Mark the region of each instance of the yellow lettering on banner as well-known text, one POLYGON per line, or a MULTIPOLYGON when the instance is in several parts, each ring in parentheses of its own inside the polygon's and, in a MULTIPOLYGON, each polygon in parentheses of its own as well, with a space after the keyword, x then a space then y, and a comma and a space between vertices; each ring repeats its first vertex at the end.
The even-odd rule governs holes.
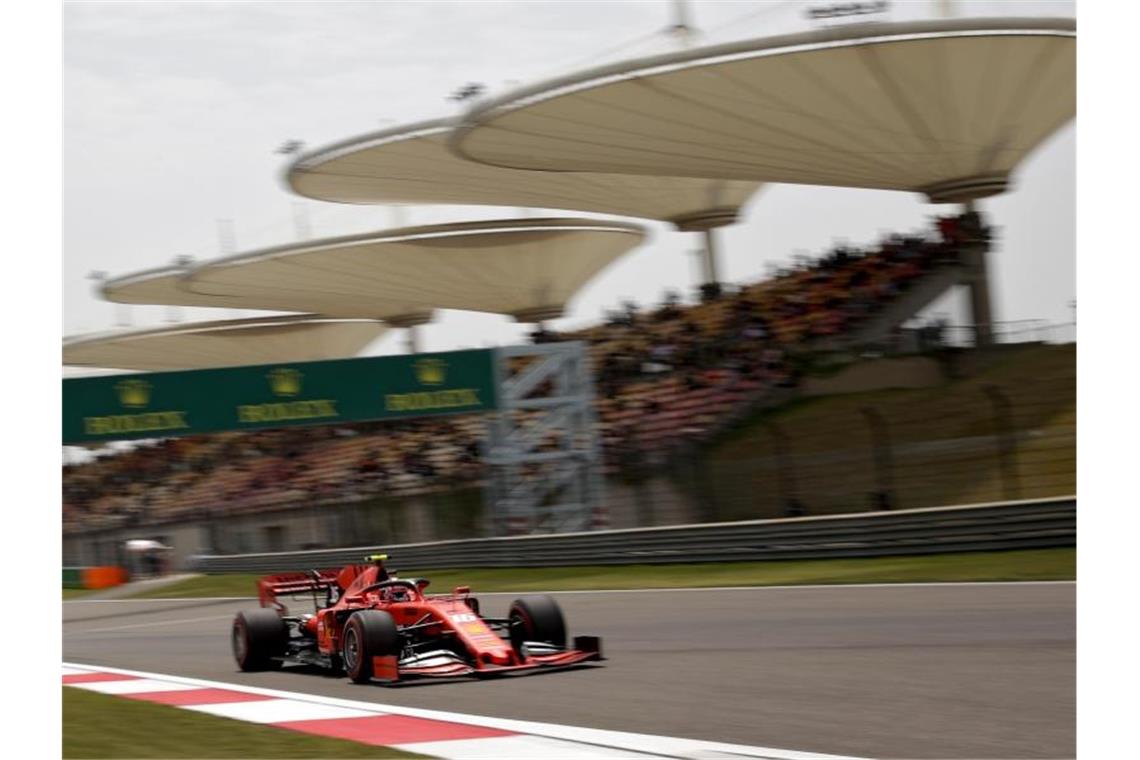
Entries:
POLYGON ((126 415, 115 415, 84 418, 84 430, 87 435, 110 435, 143 432, 153 432, 182 429, 190 427, 185 418, 186 411, 165 411, 126 415))
POLYGON ((238 422, 253 424, 308 419, 337 417, 336 402, 330 399, 320 399, 249 405, 239 405, 237 409, 238 422))
POLYGON ((394 412, 416 411, 473 406, 477 406, 481 403, 478 396, 478 389, 455 389, 449 390, 418 392, 403 394, 386 394, 385 399, 385 410, 394 412))

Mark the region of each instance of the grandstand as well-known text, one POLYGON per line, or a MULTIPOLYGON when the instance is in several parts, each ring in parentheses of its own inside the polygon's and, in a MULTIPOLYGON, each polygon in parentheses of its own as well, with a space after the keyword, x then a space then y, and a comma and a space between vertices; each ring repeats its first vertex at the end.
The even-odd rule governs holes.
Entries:
MULTIPOLYGON (((537 171, 612 172, 642 177, 694 177, 909 191, 936 203, 960 203, 969 214, 980 200, 1008 191, 1017 164, 1075 114, 1075 20, 1059 18, 975 18, 847 25, 691 49, 595 67, 518 88, 476 104, 449 138, 451 149, 465 159, 502 168, 537 171)), ((980 345, 991 343, 992 311, 987 257, 984 251, 970 257, 967 279, 973 323, 980 345)))
POLYGON ((1076 492, 1076 373, 1075 346, 1027 343, 1007 346, 982 371, 921 388, 895 389, 812 398, 754 417, 716 442, 703 462, 708 490, 705 495, 720 519, 784 515, 795 500, 806 514, 838 513, 859 509, 902 508, 1060 496, 1076 492), (886 504, 879 499, 884 490, 890 494, 886 504))
MULTIPOLYGON (((608 474, 615 479, 644 478, 647 471, 693 453, 693 447, 759 406, 777 404, 797 395, 801 360, 869 321, 891 313, 894 326, 905 322, 915 312, 897 309, 928 278, 938 279, 959 269, 959 249, 985 237, 982 229, 970 236, 958 226, 944 223, 924 235, 894 236, 872 251, 837 250, 815 262, 691 307, 670 300, 652 312, 617 314, 607 323, 563 336, 541 329, 536 340, 584 340, 589 344, 600 395, 597 405, 608 474)), ((484 425, 476 415, 448 419, 299 428, 165 440, 64 469, 64 523, 69 531, 236 516, 379 499, 414 499, 479 486, 485 473, 479 457, 484 425)), ((850 511, 865 508, 866 484, 831 480, 827 494, 800 497, 818 511, 850 511)), ((779 477, 756 475, 766 486, 753 489, 749 505, 725 510, 723 518, 780 513, 779 477)), ((904 490, 897 499, 910 505, 939 503, 904 490)), ((761 473, 777 465, 761 456, 742 465, 761 473)), ((637 521, 613 504, 616 522, 637 521)), ((741 459, 727 456, 729 470, 741 459)), ((734 482, 727 472, 713 479, 734 482)))

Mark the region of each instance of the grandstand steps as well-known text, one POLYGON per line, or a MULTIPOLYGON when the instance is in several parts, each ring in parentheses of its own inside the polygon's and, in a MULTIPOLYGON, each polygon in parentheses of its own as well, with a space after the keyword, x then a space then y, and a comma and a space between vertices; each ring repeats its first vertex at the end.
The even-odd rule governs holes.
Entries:
POLYGON ((912 281, 911 285, 891 302, 864 320, 853 329, 842 335, 813 341, 810 347, 814 350, 842 350, 884 343, 891 335, 892 331, 914 317, 950 289, 964 283, 965 271, 961 265, 944 265, 928 272, 912 281))

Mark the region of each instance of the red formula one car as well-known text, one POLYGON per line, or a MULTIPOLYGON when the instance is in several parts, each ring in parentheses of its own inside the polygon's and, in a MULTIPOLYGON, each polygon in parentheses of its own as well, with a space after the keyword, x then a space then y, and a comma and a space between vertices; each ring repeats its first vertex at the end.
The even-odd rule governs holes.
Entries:
POLYGON ((234 658, 244 671, 278 668, 284 663, 316 665, 338 672, 342 670, 355 682, 378 681, 392 683, 415 677, 491 676, 541 668, 562 667, 603 659, 598 636, 574 636, 572 647, 567 647, 565 622, 556 601, 545 595, 523 596, 512 603, 507 618, 484 617, 467 587, 457 587, 451 594, 425 595, 426 579, 399 579, 385 569, 386 554, 365 558, 368 564, 350 565, 338 570, 321 570, 267 576, 257 582, 261 608, 238 613, 233 623, 231 636, 234 658), (291 615, 279 596, 312 595, 314 610, 311 614, 291 615))

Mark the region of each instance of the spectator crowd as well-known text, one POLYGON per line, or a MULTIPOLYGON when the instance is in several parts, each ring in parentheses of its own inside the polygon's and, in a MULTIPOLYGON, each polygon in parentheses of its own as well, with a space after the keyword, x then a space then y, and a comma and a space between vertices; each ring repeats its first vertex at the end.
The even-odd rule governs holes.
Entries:
MULTIPOLYGON (((677 292, 668 293, 659 307, 644 312, 627 303, 596 327, 560 334, 540 326, 532 336, 535 342, 578 340, 588 343, 598 396, 597 411, 608 471, 636 462, 656 462, 679 448, 697 443, 715 433, 719 426, 766 396, 797 384, 795 357, 845 333, 890 304, 932 269, 957 263, 961 245, 986 233, 975 214, 938 220, 936 233, 891 236, 869 251, 840 246, 816 261, 804 261, 762 281, 716 292, 705 289, 700 303, 685 305, 677 292)), ((112 521, 127 524, 212 513, 272 509, 371 494, 404 495, 479 483, 483 474, 480 451, 484 425, 477 415, 448 418, 225 433, 150 442, 63 467, 63 517, 65 530, 112 521)))

